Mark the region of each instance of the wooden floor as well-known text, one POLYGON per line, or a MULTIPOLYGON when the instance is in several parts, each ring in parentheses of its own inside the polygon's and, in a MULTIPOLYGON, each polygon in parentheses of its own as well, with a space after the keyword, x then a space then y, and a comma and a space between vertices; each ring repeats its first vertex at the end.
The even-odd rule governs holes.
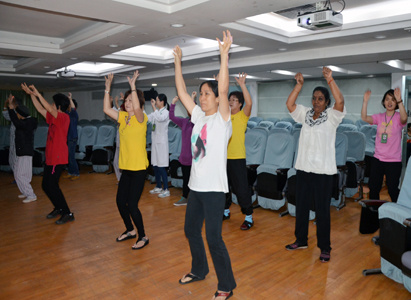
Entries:
MULTIPOLYGON (((185 207, 176 207, 172 204, 181 197, 181 189, 171 188, 171 197, 161 199, 147 193, 154 186, 147 182, 140 204, 150 245, 139 251, 130 250, 134 240, 117 243, 114 239, 125 230, 114 201, 117 187, 114 174, 88 174, 89 168, 82 167, 80 180, 73 182, 62 178, 59 183, 77 220, 64 225, 58 225, 45 217, 53 208, 41 189, 41 176, 33 176, 33 186, 38 197, 36 202, 24 204, 17 197, 19 193, 11 174, 0 173, 0 217, 1 227, 0 268, 0 299, 211 299, 217 284, 216 276, 209 256, 210 272, 206 280, 183 286, 178 283, 179 278, 190 270, 191 262, 188 244, 183 232, 185 207)), ((330 262, 325 264, 318 261, 319 250, 316 246, 315 227, 310 223, 309 249, 290 252, 283 247, 294 240, 294 218, 290 216, 279 218, 279 212, 256 208, 254 215, 255 225, 250 231, 241 231, 239 227, 244 219, 238 206, 233 204, 231 219, 223 222, 223 236, 231 257, 234 272, 238 287, 234 291, 234 299, 410 299, 411 295, 403 286, 382 275, 362 276, 362 269, 380 267, 379 248, 371 242, 372 235, 360 235, 359 230, 360 205, 349 199, 346 207, 339 211, 332 208, 332 257, 330 262)))

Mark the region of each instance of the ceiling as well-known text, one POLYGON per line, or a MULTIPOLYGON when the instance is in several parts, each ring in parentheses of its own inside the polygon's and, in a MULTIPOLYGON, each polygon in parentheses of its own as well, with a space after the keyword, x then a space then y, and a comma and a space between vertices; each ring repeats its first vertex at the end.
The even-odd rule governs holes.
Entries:
POLYGON ((112 70, 115 74, 115 84, 119 87, 128 85, 126 77, 136 69, 140 70, 139 86, 150 86, 154 83, 160 86, 174 86, 174 74, 172 48, 177 44, 183 48, 183 70, 187 85, 198 85, 206 77, 211 77, 219 71, 217 37, 222 37, 223 29, 230 29, 235 43, 230 55, 230 75, 246 72, 258 81, 287 80, 294 76, 270 72, 276 70, 302 73, 313 78, 322 76, 320 66, 333 65, 342 69, 334 72, 334 76, 376 76, 393 73, 411 71, 411 9, 410 0, 345 0, 345 9, 342 1, 330 1, 333 10, 342 12, 344 23, 342 27, 314 31, 297 27, 296 19, 279 16, 279 12, 297 7, 291 15, 306 5, 315 8, 316 2, 311 0, 127 0, 15 0, 0 2, 0 89, 18 89, 21 82, 33 83, 42 91, 90 90, 103 89, 105 76, 110 70, 93 73, 77 70, 74 78, 57 78, 55 70, 83 62, 98 66, 108 63, 122 64, 122 66, 112 70), (149 51, 140 54, 114 53, 137 46, 149 51), (268 24, 259 23, 249 17, 276 12, 269 15, 268 24), (381 62, 397 59, 395 67, 381 62), (203 39, 215 41, 207 44, 199 44, 203 39), (171 24, 183 24, 181 28, 173 28, 171 24), (283 28, 281 20, 286 21, 283 28))

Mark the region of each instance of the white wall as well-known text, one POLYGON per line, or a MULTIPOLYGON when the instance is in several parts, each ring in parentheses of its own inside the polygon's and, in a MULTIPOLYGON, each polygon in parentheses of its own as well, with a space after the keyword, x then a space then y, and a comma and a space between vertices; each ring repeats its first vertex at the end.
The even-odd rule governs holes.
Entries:
MULTIPOLYGON (((344 96, 347 113, 346 118, 356 121, 360 118, 361 109, 364 92, 369 89, 373 92, 369 103, 368 110, 369 114, 379 113, 384 111, 381 102, 383 96, 386 91, 391 88, 391 79, 389 75, 384 77, 356 79, 335 79, 344 96)), ((295 80, 278 82, 262 83, 258 84, 258 116, 265 118, 274 117, 279 118, 290 117, 285 104, 288 97, 295 85, 295 80)), ((303 88, 297 100, 298 103, 311 107, 311 98, 313 89, 317 86, 321 86, 328 87, 324 80, 314 80, 306 79, 303 88)), ((334 103, 333 97, 331 102, 334 103)))

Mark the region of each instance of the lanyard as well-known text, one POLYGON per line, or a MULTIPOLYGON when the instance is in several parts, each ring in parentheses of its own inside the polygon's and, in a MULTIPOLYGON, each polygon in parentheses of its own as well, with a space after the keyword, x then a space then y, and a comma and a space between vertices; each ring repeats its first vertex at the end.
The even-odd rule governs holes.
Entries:
POLYGON ((386 132, 386 130, 394 115, 395 115, 395 111, 394 113, 391 117, 391 118, 387 124, 386 112, 385 115, 385 119, 386 125, 384 131, 385 134, 386 132))

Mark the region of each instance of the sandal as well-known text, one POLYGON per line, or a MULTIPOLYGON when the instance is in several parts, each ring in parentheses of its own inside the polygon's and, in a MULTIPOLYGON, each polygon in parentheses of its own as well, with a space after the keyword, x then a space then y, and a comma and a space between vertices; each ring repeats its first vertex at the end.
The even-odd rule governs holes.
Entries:
POLYGON ((183 284, 187 284, 197 281, 203 280, 206 278, 202 278, 195 275, 191 273, 187 273, 189 274, 185 274, 182 279, 179 280, 179 283, 185 285, 183 284), (185 279, 185 278, 189 278, 191 280, 185 281, 181 281, 185 279))
POLYGON ((216 293, 214 295, 214 299, 216 299, 218 297, 225 297, 225 300, 228 299, 233 296, 233 291, 227 292, 220 292, 216 291, 216 293))
POLYGON ((128 231, 127 230, 123 233, 117 238, 116 239, 117 242, 121 242, 126 240, 131 239, 136 237, 136 234, 133 235, 128 231), (124 238, 120 238, 125 235, 126 237, 124 238))
POLYGON ((132 250, 138 250, 144 248, 148 243, 149 245, 149 239, 146 237, 142 237, 144 238, 139 238, 136 242, 132 247, 132 250), (144 243, 142 246, 138 247, 136 245, 141 241, 145 242, 144 243))

